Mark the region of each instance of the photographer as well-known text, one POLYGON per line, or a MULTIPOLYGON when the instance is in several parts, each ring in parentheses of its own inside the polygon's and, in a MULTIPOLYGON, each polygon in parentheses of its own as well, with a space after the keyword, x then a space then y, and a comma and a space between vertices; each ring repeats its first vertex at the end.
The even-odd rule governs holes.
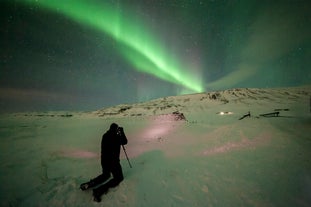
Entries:
POLYGON ((101 158, 102 174, 86 183, 80 185, 81 190, 86 190, 92 188, 105 182, 110 178, 112 173, 113 178, 103 185, 102 185, 97 188, 93 189, 94 201, 101 202, 101 195, 107 193, 108 189, 116 186, 124 179, 121 165, 120 164, 120 149, 121 145, 127 144, 127 139, 124 133, 123 128, 114 123, 112 123, 109 130, 102 136, 101 147, 101 158))

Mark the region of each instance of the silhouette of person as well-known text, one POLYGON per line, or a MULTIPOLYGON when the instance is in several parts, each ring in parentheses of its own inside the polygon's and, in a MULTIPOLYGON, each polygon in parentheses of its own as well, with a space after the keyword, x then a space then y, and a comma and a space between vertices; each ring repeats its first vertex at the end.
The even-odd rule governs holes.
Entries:
POLYGON ((118 126, 116 123, 112 123, 109 130, 102 136, 101 145, 101 158, 102 174, 93 179, 88 182, 81 184, 80 187, 82 191, 101 185, 93 190, 94 201, 101 202, 101 195, 107 193, 109 188, 116 187, 124 179, 121 165, 120 164, 120 149, 121 145, 126 145, 128 141, 124 132, 123 128, 118 126), (106 182, 111 176, 112 173, 113 178, 106 182))

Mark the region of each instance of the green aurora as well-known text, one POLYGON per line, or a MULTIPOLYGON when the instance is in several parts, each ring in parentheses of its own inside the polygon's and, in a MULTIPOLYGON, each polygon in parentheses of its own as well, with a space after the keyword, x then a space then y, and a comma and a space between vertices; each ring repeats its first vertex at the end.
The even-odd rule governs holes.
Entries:
POLYGON ((0 60, 0 112, 23 111, 78 110, 96 110, 103 107, 141 102, 157 98, 191 93, 206 92, 236 88, 266 88, 310 85, 311 75, 311 17, 309 0, 294 1, 290 0, 220 0, 147 0, 5 0, 0 2, 2 24, 0 35, 1 41, 0 60))
POLYGON ((25 3, 34 4, 41 7, 61 14, 81 24, 95 28, 106 34, 107 34, 117 41, 120 53, 133 65, 136 70, 153 75, 163 80, 182 86, 195 92, 203 92, 204 88, 199 74, 194 74, 192 70, 190 71, 182 67, 180 62, 166 52, 160 41, 155 38, 143 23, 137 19, 133 18, 127 12, 126 15, 120 13, 117 8, 112 7, 108 4, 92 4, 87 1, 81 0, 46 0, 42 1, 30 0, 20 0, 25 3))

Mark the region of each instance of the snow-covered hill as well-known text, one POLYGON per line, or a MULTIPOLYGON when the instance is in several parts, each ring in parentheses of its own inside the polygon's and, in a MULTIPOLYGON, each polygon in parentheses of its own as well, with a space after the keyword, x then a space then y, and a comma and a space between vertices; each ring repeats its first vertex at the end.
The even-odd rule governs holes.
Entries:
POLYGON ((160 206, 311 206, 311 200, 311 113, 310 108, 311 86, 292 88, 270 89, 237 89, 156 99, 148 102, 128 105, 124 104, 87 113, 67 112, 44 112, 12 114, 0 116, 0 135, 1 139, 0 152, 1 163, 0 180, 0 206, 160 206), (134 168, 129 168, 127 161, 122 153, 122 164, 125 178, 123 182, 104 196, 99 204, 92 201, 91 191, 83 192, 79 189, 80 183, 100 174, 99 156, 101 136, 114 121, 123 127, 130 143, 125 147, 134 168))
POLYGON ((118 117, 126 117, 149 116, 178 113, 188 114, 191 118, 193 114, 198 115, 200 120, 204 114, 219 109, 220 111, 229 110, 234 110, 237 115, 242 115, 248 111, 253 111, 255 115, 277 109, 289 109, 284 111, 290 111, 290 107, 296 111, 308 112, 308 107, 310 107, 310 86, 305 87, 285 88, 268 89, 246 88, 240 88, 222 91, 175 96, 161 98, 147 102, 127 105, 127 104, 118 105, 113 107, 101 109, 92 113, 98 116, 107 118, 118 117))

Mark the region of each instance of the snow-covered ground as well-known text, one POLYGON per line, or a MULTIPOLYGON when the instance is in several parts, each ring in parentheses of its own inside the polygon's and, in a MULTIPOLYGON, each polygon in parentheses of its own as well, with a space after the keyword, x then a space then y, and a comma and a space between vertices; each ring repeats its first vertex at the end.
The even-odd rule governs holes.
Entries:
POLYGON ((0 122, 0 135, 1 139, 0 152, 1 165, 0 178, 0 206, 140 206, 144 207, 169 206, 183 207, 200 206, 311 206, 311 110, 310 105, 311 87, 276 89, 235 89, 223 91, 163 98, 144 103, 129 105, 121 105, 88 113, 66 112, 25 113, 1 115, 0 122), (92 202, 92 191, 82 192, 79 188, 80 183, 98 175, 101 171, 99 156, 101 136, 113 121, 124 127, 129 143, 126 147, 133 169, 129 166, 122 151, 122 163, 125 179, 121 184, 102 197, 102 203, 92 202), (272 112, 280 112, 278 117, 260 115, 272 112), (240 119, 248 113, 252 116, 240 119))

